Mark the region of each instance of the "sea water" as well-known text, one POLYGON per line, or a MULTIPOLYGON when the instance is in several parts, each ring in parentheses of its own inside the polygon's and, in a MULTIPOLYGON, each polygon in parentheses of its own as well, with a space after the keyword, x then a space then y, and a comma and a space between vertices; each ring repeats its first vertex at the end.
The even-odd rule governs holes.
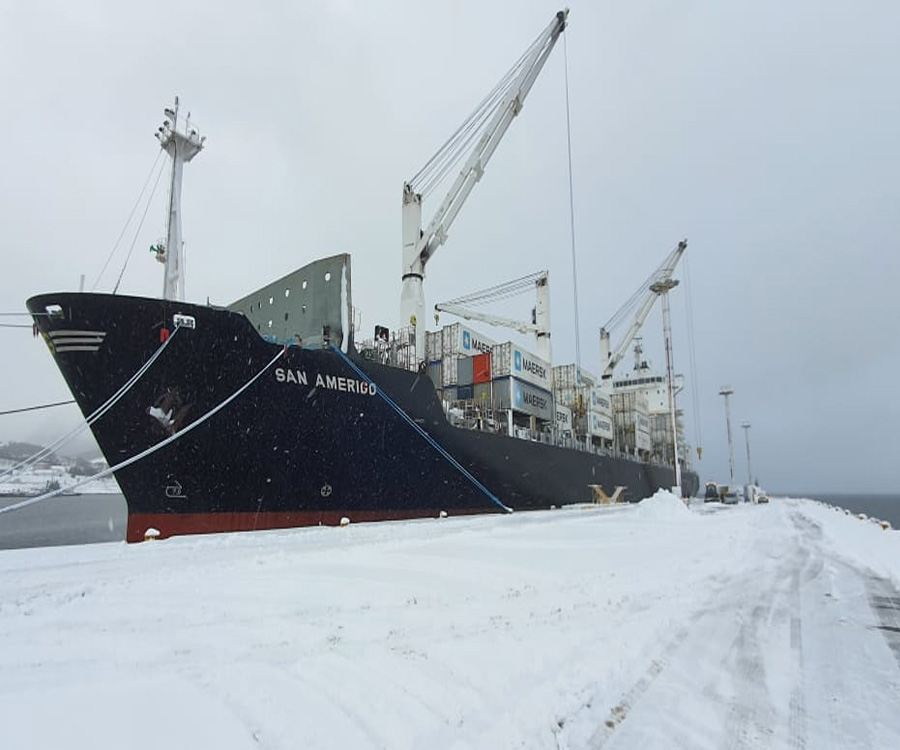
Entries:
POLYGON ((831 494, 817 493, 812 493, 798 496, 815 499, 850 511, 855 514, 863 513, 870 517, 889 522, 893 528, 900 529, 900 495, 895 494, 863 493, 831 494))
MULTIPOLYGON (((48 546, 71 545, 124 540, 127 521, 127 507, 122 494, 107 494, 61 495, 0 515, 0 549, 9 549, 48 546)), ((20 502, 23 498, 5 497, 0 500, 0 508, 20 502)))

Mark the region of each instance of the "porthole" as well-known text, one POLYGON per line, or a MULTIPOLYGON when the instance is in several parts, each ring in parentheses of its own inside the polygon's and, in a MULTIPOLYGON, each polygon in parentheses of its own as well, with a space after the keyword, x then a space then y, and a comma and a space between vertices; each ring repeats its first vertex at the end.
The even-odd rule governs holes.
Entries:
POLYGON ((287 313, 286 311, 284 315, 284 320, 287 321, 288 321, 289 315, 288 311, 287 313))
POLYGON ((274 297, 270 296, 269 298, 269 302, 270 306, 273 305, 274 301, 274 297))
POLYGON ((328 282, 330 281, 331 277, 331 276, 330 272, 326 272, 325 275, 325 281, 328 282))
POLYGON ((270 328, 271 329, 273 325, 273 321, 271 320, 269 320, 268 323, 268 328, 270 328))
POLYGON ((302 283, 302 288, 304 291, 307 287, 307 283, 309 283, 305 280, 303 280, 302 283))
POLYGON ((306 314, 306 305, 302 305, 301 309, 302 313, 306 314))
POLYGON ((288 288, 286 288, 284 294, 285 298, 288 298, 290 294, 290 289, 288 288))

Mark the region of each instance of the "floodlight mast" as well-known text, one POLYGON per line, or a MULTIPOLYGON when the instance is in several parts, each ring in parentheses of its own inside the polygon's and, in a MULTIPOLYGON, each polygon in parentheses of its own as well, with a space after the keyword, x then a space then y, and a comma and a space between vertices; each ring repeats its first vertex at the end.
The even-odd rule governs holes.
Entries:
POLYGON ((671 331, 670 308, 668 292, 679 284, 677 280, 668 277, 651 285, 649 290, 662 299, 663 323, 667 373, 667 394, 673 438, 673 453, 675 473, 675 485, 672 490, 676 496, 681 497, 681 468, 679 463, 677 426, 674 385, 674 368, 671 331))
POLYGON ((730 481, 732 486, 734 483, 734 464, 733 445, 731 425, 730 414, 730 397, 734 391, 728 386, 724 386, 719 390, 719 395, 723 396, 725 401, 726 421, 729 452, 729 459, 730 481))
POLYGON ((425 266, 437 250, 446 240, 451 226, 513 120, 519 113, 530 90, 566 25, 568 13, 567 9, 557 12, 553 20, 529 48, 515 81, 509 88, 502 102, 481 134, 458 176, 426 228, 422 230, 422 194, 416 191, 410 181, 404 182, 402 200, 402 285, 400 307, 401 325, 413 325, 415 330, 416 353, 424 353, 425 325, 425 305, 424 288, 425 266))
POLYGON ((752 425, 748 422, 744 422, 740 425, 745 432, 745 437, 747 461, 748 484, 754 484, 752 477, 749 432, 752 425))

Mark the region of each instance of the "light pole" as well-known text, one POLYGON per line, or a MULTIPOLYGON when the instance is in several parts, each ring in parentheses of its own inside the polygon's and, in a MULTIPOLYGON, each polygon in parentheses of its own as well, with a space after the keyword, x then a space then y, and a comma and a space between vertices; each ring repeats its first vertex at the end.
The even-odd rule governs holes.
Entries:
POLYGON ((668 403, 673 439, 673 455, 675 475, 675 486, 672 490, 678 497, 682 497, 681 482, 681 470, 679 462, 677 426, 674 387, 674 370, 671 335, 670 310, 668 294, 679 282, 670 278, 663 281, 657 282, 650 286, 650 290, 662 298, 664 332, 667 372, 667 387, 668 403))
POLYGON ((723 396, 725 400, 725 404, 728 444, 729 448, 729 459, 730 481, 732 486, 734 483, 734 468, 733 445, 730 416, 730 397, 734 391, 728 386, 724 386, 719 390, 719 395, 723 396))
POLYGON ((749 430, 752 424, 748 422, 743 422, 741 425, 745 432, 745 437, 747 457, 748 484, 753 484, 752 478, 749 437, 749 430))

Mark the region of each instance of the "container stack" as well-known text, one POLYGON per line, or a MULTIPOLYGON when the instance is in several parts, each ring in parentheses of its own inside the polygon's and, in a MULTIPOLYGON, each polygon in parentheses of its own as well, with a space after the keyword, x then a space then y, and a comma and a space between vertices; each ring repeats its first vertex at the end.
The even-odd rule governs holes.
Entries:
POLYGON ((594 440, 602 445, 608 445, 614 440, 614 421, 612 405, 612 395, 600 387, 596 386, 590 389, 590 407, 587 422, 587 431, 594 440))
POLYGON ((650 423, 648 411, 648 403, 646 394, 633 391, 613 392, 611 399, 616 441, 620 449, 632 454, 649 453, 651 448, 650 423))
POLYGON ((494 407, 498 409, 510 409, 514 412, 550 422, 554 420, 552 392, 552 373, 550 363, 543 360, 510 342, 493 346, 491 353, 491 369, 493 377, 494 407))
POLYGON ((478 354, 473 357, 473 395, 476 405, 483 407, 488 407, 492 402, 492 379, 491 356, 490 352, 478 354))
POLYGON ((457 400, 470 400, 474 398, 474 378, 473 357, 467 356, 460 356, 456 359, 457 379, 457 400))
POLYGON ((575 364, 556 366, 552 368, 554 387, 554 394, 557 404, 568 407, 576 420, 590 411, 590 397, 591 389, 596 386, 597 380, 594 376, 583 369, 579 370, 575 364))

